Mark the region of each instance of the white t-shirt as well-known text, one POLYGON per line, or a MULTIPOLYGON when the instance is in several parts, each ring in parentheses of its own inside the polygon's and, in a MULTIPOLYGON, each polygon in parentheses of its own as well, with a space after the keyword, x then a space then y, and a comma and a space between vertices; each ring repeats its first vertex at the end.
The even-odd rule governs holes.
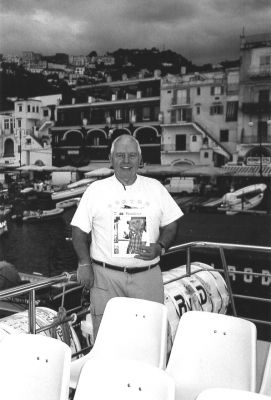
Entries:
MULTIPOLYGON (((183 213, 166 189, 158 180, 138 175, 134 184, 124 187, 114 175, 108 178, 94 182, 90 185, 84 193, 70 225, 76 226, 86 233, 91 232, 92 242, 91 240, 90 253, 91 257, 97 260, 116 265, 132 267, 149 265, 151 261, 136 259, 133 254, 126 254, 126 250, 131 236, 129 229, 131 225, 131 220, 139 220, 139 225, 144 226, 144 236, 142 233, 142 240, 148 244, 157 242, 159 235, 159 228, 167 225, 181 217, 183 213)), ((159 261, 159 256, 151 262, 154 263, 159 261)))

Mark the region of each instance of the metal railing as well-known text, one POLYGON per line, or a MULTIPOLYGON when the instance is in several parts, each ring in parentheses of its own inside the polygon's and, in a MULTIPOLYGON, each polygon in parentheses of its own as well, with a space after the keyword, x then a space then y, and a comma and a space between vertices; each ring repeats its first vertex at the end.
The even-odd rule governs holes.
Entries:
MULTIPOLYGON (((235 294, 233 293, 230 278, 231 272, 227 263, 224 249, 225 250, 250 252, 271 255, 271 247, 239 244, 223 243, 211 242, 196 241, 174 246, 169 249, 168 254, 178 253, 182 251, 186 253, 186 276, 189 276, 193 274, 191 270, 191 251, 194 249, 209 249, 213 250, 215 249, 219 251, 220 259, 222 263, 222 269, 216 267, 215 270, 224 273, 226 283, 229 293, 230 302, 232 309, 233 315, 237 316, 235 301, 236 298, 241 298, 245 300, 259 301, 260 302, 271 304, 271 299, 247 295, 235 294)), ((265 274, 261 273, 246 272, 237 270, 233 273, 237 275, 248 275, 260 277, 265 277, 265 274)), ((253 322, 271 326, 271 321, 249 318, 253 322)), ((179 277, 171 280, 173 281, 181 279, 179 277)), ((194 272, 200 272, 198 270, 194 272)))
MULTIPOLYGON (((230 279, 231 271, 226 261, 225 250, 236 251, 255 252, 263 254, 271 255, 271 247, 236 244, 198 241, 191 242, 174 246, 169 249, 166 255, 171 255, 175 253, 185 252, 186 256, 186 273, 183 277, 192 275, 191 266, 191 252, 195 249, 215 249, 219 252, 222 268, 215 268, 216 271, 223 272, 229 292, 229 296, 233 315, 237 317, 235 302, 235 298, 241 298, 246 300, 250 300, 267 303, 271 305, 271 299, 233 293, 230 279)), ((48 330, 53 324, 37 330, 36 327, 36 292, 42 289, 51 287, 54 285, 62 283, 64 285, 74 280, 76 276, 75 273, 64 273, 61 275, 43 279, 39 282, 23 284, 15 287, 0 291, 0 300, 6 299, 25 294, 29 295, 28 309, 29 323, 29 332, 34 334, 38 333, 42 330, 48 330)), ((250 273, 236 270, 234 274, 243 274, 257 276, 265 276, 263 273, 253 272, 250 273)), ((271 326, 271 322, 263 320, 249 319, 252 321, 271 326)), ((67 321, 75 320, 73 316, 67 317, 67 321)), ((181 279, 178 277, 171 280, 170 282, 181 279)), ((79 310, 79 314, 83 315, 85 311, 79 310)), ((78 285, 78 289, 83 287, 78 285)), ((66 294, 70 291, 67 289, 66 294)), ((195 272, 199 272, 198 268, 195 272)))

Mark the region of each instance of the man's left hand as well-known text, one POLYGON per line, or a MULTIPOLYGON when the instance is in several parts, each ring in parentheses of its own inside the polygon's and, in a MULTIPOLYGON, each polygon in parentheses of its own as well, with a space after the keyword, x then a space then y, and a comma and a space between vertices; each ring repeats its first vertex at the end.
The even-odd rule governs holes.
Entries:
POLYGON ((151 260, 161 255, 161 246, 157 243, 152 243, 148 246, 142 245, 139 253, 135 255, 135 259, 136 258, 144 260, 151 260))

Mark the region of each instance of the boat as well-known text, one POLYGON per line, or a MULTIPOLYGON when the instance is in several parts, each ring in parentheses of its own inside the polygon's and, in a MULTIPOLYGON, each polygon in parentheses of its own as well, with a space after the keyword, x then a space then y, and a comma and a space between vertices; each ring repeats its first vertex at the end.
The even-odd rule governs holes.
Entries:
POLYGON ((245 212, 258 206, 262 201, 264 196, 264 192, 268 185, 261 183, 259 184, 249 185, 249 186, 233 191, 227 193, 223 196, 221 205, 218 209, 226 212, 227 215, 234 215, 240 212, 245 212))
POLYGON ((26 222, 35 221, 47 220, 50 219, 55 218, 63 214, 64 210, 63 208, 54 208, 56 209, 46 210, 42 210, 34 211, 30 210, 28 211, 24 211, 22 218, 23 221, 28 221, 26 222))
POLYGON ((85 191, 89 185, 90 184, 85 184, 87 185, 81 185, 77 187, 64 189, 65 190, 55 191, 51 193, 51 197, 53 201, 62 201, 66 199, 74 198, 75 197, 82 196, 82 195, 85 191))
POLYGON ((0 236, 1 236, 7 232, 8 232, 7 220, 5 219, 1 219, 0 222, 0 236))
MULTIPOLYGON (((205 242, 191 242, 174 246, 169 249, 166 256, 173 267, 163 271, 164 292, 170 330, 169 347, 174 341, 179 322, 183 315, 191 310, 221 314, 252 321, 257 326, 257 365, 255 361, 257 372, 257 391, 261 384, 271 342, 270 337, 270 293, 271 275, 270 264, 265 264, 264 269, 238 268, 228 264, 229 254, 240 251, 246 256, 246 260, 256 259, 250 255, 258 254, 260 258, 264 254, 270 259, 271 247, 255 246, 227 243, 205 242), (173 256, 175 261, 186 259, 185 263, 177 266, 171 261, 173 256), (254 283, 262 288, 255 293, 251 288, 254 283), (205 259, 207 250, 209 263, 194 260, 205 259), (246 285, 243 291, 242 286, 236 286, 237 281, 242 282, 246 285)), ((89 308, 89 295, 75 280, 76 272, 66 273, 52 277, 47 277, 37 274, 29 274, 19 273, 22 284, 0 290, 0 343, 6 335, 21 333, 43 334, 51 336, 70 344, 72 355, 72 363, 90 351, 93 346, 89 308), (67 339, 67 328, 69 338, 67 339)), ((198 336, 200 340, 200 326, 198 336)))
POLYGON ((56 208, 62 208, 64 209, 72 207, 78 205, 81 199, 81 197, 72 197, 74 198, 67 199, 56 203, 56 208))

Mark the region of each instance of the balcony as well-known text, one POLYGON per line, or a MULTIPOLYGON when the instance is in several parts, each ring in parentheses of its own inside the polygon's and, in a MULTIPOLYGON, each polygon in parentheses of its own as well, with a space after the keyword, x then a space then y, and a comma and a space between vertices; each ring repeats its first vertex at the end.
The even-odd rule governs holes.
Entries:
POLYGON ((251 103, 242 103, 242 112, 246 114, 254 115, 258 115, 258 116, 262 114, 270 114, 271 110, 271 103, 269 102, 260 102, 262 103, 257 102, 253 102, 251 103))
POLYGON ((267 78, 271 77, 271 65, 267 64, 266 65, 262 65, 257 67, 250 67, 248 70, 248 74, 250 78, 267 78))
POLYGON ((263 144, 267 143, 267 144, 271 143, 271 136, 262 135, 264 136, 260 137, 260 135, 250 135, 252 136, 242 138, 241 140, 241 144, 257 144, 257 145, 261 143, 263 144))

